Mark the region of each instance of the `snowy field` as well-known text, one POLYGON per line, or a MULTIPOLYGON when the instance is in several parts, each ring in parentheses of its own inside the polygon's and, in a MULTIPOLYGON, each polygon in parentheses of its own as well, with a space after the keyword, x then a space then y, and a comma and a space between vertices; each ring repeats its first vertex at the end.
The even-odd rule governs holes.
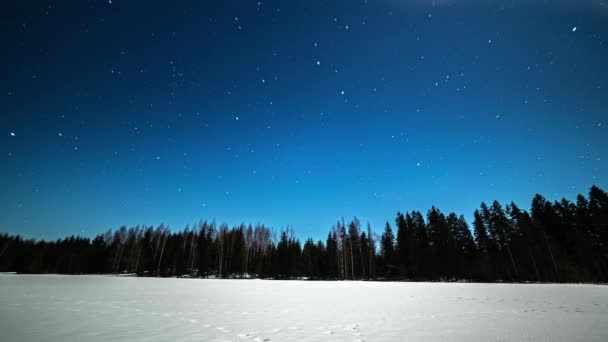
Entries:
POLYGON ((0 339, 5 342, 20 341, 445 341, 608 341, 608 286, 419 283, 343 282, 171 279, 89 276, 20 275, 0 274, 0 339))

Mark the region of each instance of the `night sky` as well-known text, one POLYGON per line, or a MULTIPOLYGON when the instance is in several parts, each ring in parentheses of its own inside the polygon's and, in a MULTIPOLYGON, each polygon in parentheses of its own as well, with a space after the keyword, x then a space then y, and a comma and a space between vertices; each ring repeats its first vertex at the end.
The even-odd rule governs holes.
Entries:
POLYGON ((49 240, 76 233, 87 236, 126 225, 167 223, 175 231, 204 218, 232 224, 262 222, 278 230, 290 224, 300 237, 323 238, 336 220, 355 216, 379 231, 387 220, 393 222, 396 211, 427 210, 433 205, 462 214, 469 220, 481 201, 514 201, 526 209, 537 191, 552 200, 587 192, 592 184, 608 189, 608 3, 601 1, 474 1, 373 0, 363 1, 82 1, 3 1, 0 5, 0 124, 0 231, 49 240))

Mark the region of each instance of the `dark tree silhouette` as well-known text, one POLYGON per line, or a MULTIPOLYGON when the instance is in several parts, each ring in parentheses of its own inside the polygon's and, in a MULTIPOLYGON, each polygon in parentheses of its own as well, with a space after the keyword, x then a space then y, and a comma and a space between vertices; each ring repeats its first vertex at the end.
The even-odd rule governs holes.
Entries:
POLYGON ((144 276, 237 277, 367 280, 374 279, 451 280, 561 282, 608 282, 608 194, 594 185, 587 196, 578 195, 575 203, 564 199, 552 203, 541 195, 534 195, 529 213, 511 202, 504 207, 495 200, 489 208, 484 202, 473 214, 472 231, 462 215, 443 213, 433 206, 425 217, 418 211, 397 213, 395 220, 396 238, 388 221, 379 237, 375 236, 369 223, 364 230, 356 217, 347 223, 342 219, 333 226, 324 242, 307 239, 302 246, 291 229, 282 230, 277 241, 273 230, 261 224, 255 226, 242 224, 232 228, 205 221, 180 231, 171 231, 166 225, 125 227, 99 234, 92 239, 73 236, 53 241, 35 241, 5 234, 0 234, 0 271, 31 273, 95 274, 110 273, 129 273, 144 276))
POLYGON ((394 248, 395 240, 394 235, 390 225, 387 221, 386 223, 384 231, 381 236, 380 262, 382 265, 381 269, 382 269, 385 277, 390 277, 398 275, 396 264, 395 266, 396 259, 395 246, 394 248))

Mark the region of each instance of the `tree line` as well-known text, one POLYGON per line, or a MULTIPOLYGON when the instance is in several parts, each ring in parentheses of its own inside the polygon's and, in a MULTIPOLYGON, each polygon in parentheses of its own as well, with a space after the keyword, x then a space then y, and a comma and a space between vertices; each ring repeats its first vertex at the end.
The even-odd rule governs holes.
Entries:
POLYGON ((289 228, 278 233, 263 224, 231 226, 205 221, 175 233, 163 225, 156 227, 149 226, 123 227, 113 232, 108 231, 92 239, 74 236, 54 241, 37 241, 7 234, 0 235, 0 272, 83 274, 110 273, 130 273, 142 276, 249 277, 276 279, 396 280, 404 279, 419 280, 523 281, 542 282, 608 282, 608 194, 594 185, 587 196, 578 195, 575 203, 566 199, 550 202, 540 195, 533 196, 530 211, 523 210, 512 202, 505 206, 496 201, 489 205, 482 203, 474 213, 471 228, 464 217, 453 213, 445 214, 434 206, 424 215, 418 211, 398 213, 393 224, 387 222, 380 233, 375 233, 368 223, 364 228, 356 217, 349 221, 340 220, 332 227, 324 241, 308 239, 302 243, 289 228))

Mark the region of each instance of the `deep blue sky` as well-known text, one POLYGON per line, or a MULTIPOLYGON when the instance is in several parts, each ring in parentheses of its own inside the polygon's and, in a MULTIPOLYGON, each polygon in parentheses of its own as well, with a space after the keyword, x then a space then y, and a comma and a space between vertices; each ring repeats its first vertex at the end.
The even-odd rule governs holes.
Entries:
POLYGON ((403 0, 335 1, 110 1, 3 1, 0 5, 0 126, 0 231, 53 239, 69 234, 90 235, 123 225, 167 223, 175 230, 206 217, 231 224, 263 222, 277 229, 291 224, 299 236, 322 238, 337 219, 357 216, 377 231, 399 211, 426 210, 432 205, 470 217, 481 201, 515 201, 524 209, 537 191, 552 199, 586 193, 592 184, 608 188, 608 6, 600 1, 407 1, 403 0))

